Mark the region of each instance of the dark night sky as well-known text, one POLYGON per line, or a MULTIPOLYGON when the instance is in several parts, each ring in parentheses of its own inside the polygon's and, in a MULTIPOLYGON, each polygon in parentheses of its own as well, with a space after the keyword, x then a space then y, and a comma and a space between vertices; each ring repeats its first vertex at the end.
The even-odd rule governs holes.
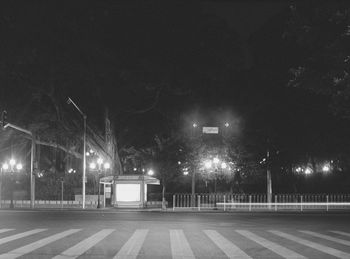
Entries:
POLYGON ((286 89, 288 69, 298 61, 288 44, 282 43, 281 36, 286 20, 285 16, 290 1, 251 1, 191 1, 164 3, 160 1, 73 1, 61 1, 25 3, 19 7, 13 3, 2 3, 1 12, 3 33, 2 40, 2 63, 4 76, 2 102, 6 104, 8 93, 15 83, 18 88, 27 88, 22 97, 26 96, 30 87, 44 88, 53 84, 62 99, 69 96, 78 101, 91 119, 102 114, 104 103, 109 107, 118 131, 129 130, 130 134, 152 135, 156 130, 168 130, 169 117, 191 114, 196 111, 202 116, 212 110, 219 110, 218 114, 233 114, 254 127, 271 128, 271 132, 279 132, 275 137, 292 141, 300 136, 298 129, 317 128, 329 115, 322 98, 314 98, 297 89, 286 89), (149 107, 156 99, 158 86, 162 86, 158 101, 152 110, 136 115, 133 111, 149 107))

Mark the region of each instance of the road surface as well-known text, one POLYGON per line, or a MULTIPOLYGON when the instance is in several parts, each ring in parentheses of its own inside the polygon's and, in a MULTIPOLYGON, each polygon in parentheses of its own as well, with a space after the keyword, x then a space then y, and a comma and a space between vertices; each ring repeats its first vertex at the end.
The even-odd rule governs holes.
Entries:
POLYGON ((151 259, 164 258, 321 258, 350 258, 350 213, 277 213, 259 212, 249 213, 245 212, 233 213, 144 212, 114 211, 54 211, 50 210, 22 211, 9 211, 1 210, 0 215, 0 258, 103 258, 147 258, 151 259))

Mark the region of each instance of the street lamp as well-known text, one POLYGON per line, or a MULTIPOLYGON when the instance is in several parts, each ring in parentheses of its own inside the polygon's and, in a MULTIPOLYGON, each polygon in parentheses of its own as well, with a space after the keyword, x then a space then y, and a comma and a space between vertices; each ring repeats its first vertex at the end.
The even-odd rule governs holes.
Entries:
POLYGON ((109 168, 110 170, 110 164, 108 163, 104 163, 104 169, 108 170, 109 168))
POLYGON ((324 165, 322 169, 323 173, 324 171, 325 173, 330 171, 330 166, 328 165, 324 165))
MULTIPOLYGON (((220 164, 220 159, 218 157, 214 157, 212 160, 208 160, 204 161, 204 165, 206 169, 210 169, 213 168, 216 173, 219 169, 220 167, 223 170, 227 169, 231 169, 229 168, 226 162, 221 162, 220 164)), ((214 187, 214 191, 216 194, 216 175, 214 180, 215 182, 214 187)))
POLYGON ((11 158, 9 162, 10 166, 13 167, 16 163, 15 159, 11 158))
POLYGON ((102 158, 98 158, 96 162, 91 162, 89 166, 90 169, 98 172, 98 203, 97 208, 99 208, 101 207, 100 202, 100 182, 100 178, 101 178, 100 174, 102 171, 103 170, 105 174, 105 171, 110 169, 110 163, 107 162, 103 163, 103 159, 102 158))
POLYGON ((214 165, 215 164, 218 164, 220 162, 219 158, 215 157, 213 160, 214 165))
POLYGON ((89 169, 95 170, 96 168, 96 163, 92 162, 91 162, 89 167, 91 168, 89 169))
POLYGON ((21 163, 16 163, 16 160, 12 158, 9 161, 2 164, 1 169, 0 195, 0 208, 1 206, 1 199, 2 201, 1 194, 2 190, 3 174, 4 170, 6 172, 10 172, 11 174, 11 184, 12 182, 11 199, 10 208, 12 209, 14 208, 13 199, 14 184, 13 183, 13 173, 18 172, 19 172, 22 170, 23 166, 21 163))
POLYGON ((3 171, 4 170, 8 170, 9 166, 7 163, 4 163, 2 166, 3 171))
POLYGON ((83 139, 83 153, 82 151, 83 157, 83 167, 82 186, 82 208, 85 209, 85 189, 86 171, 86 121, 87 117, 74 102, 73 100, 69 97, 67 101, 67 104, 72 104, 78 111, 83 117, 84 122, 83 139))
POLYGON ((212 167, 212 163, 209 159, 208 161, 205 161, 205 166, 208 170, 209 169, 212 167))
POLYGON ((224 161, 221 165, 222 170, 223 169, 226 169, 227 167, 227 165, 224 161))
POLYGON ((23 167, 21 163, 20 163, 16 165, 16 169, 19 171, 22 170, 23 167))
POLYGON ((305 169, 304 173, 307 175, 308 175, 312 173, 312 171, 309 167, 305 169))

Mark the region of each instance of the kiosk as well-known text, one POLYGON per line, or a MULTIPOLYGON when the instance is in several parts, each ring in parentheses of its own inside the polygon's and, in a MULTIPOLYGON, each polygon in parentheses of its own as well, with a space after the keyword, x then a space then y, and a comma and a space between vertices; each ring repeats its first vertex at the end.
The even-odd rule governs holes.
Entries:
POLYGON ((112 199, 111 198, 111 203, 114 207, 123 208, 142 208, 146 207, 147 199, 147 184, 159 185, 160 184, 159 180, 153 177, 146 175, 117 175, 119 176, 101 178, 100 183, 104 185, 105 195, 104 204, 106 204, 106 197, 110 195, 112 199), (107 193, 112 189, 108 189, 109 186, 113 186, 113 193, 107 193))

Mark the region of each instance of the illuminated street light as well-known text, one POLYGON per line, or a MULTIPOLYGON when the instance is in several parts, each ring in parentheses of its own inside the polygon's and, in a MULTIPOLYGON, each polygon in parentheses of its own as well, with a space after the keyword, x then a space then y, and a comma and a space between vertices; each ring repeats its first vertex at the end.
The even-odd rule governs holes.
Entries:
POLYGON ((8 170, 9 169, 9 165, 6 163, 5 162, 2 166, 3 171, 4 170, 8 170))
POLYGON ((231 125, 227 122, 223 125, 225 125, 225 127, 229 127, 231 125))
MULTIPOLYGON (((2 183, 2 176, 4 171, 6 172, 10 172, 11 174, 11 186, 12 184, 11 196, 10 209, 13 209, 14 207, 13 199, 14 185, 15 180, 14 177, 13 173, 16 172, 18 172, 22 170, 23 166, 21 163, 16 163, 16 160, 12 158, 11 158, 7 164, 7 162, 3 163, 1 167, 0 186, 0 202, 2 198, 1 196, 2 190, 1 191, 2 183)), ((1 208, 1 204, 0 206, 1 208)))
POLYGON ((11 166, 12 168, 16 163, 15 159, 10 159, 9 163, 11 166))
POLYGON ((86 156, 90 156, 90 152, 86 152, 86 156))
POLYGON ((97 160, 97 164, 100 165, 102 165, 103 161, 103 159, 102 158, 98 158, 97 160))
POLYGON ((209 161, 205 161, 205 167, 208 169, 210 169, 212 165, 212 162, 208 160, 209 161))
POLYGON ((20 162, 19 164, 16 165, 16 169, 18 170, 22 170, 23 166, 20 162))
POLYGON ((151 176, 154 175, 154 171, 151 169, 149 170, 148 170, 147 174, 151 176))
MULTIPOLYGON (((97 171, 98 185, 98 201, 97 208, 100 208, 101 206, 100 202, 101 184, 100 179, 101 181, 101 174, 103 171, 105 176, 106 175, 106 171, 110 169, 110 163, 108 162, 103 163, 103 159, 98 157, 96 162, 91 162, 89 168, 93 171, 97 171)), ((91 149, 90 151, 92 151, 91 149)))
POLYGON ((329 172, 330 171, 330 167, 328 165, 324 165, 322 169, 323 172, 329 172))
POLYGON ((105 164, 104 162, 104 169, 110 169, 110 165, 107 161, 105 164))
POLYGON ((90 164, 90 169, 94 170, 95 168, 96 170, 96 163, 92 162, 90 164))
POLYGON ((195 129, 198 125, 197 123, 193 123, 192 125, 195 129))
MULTIPOLYGON (((133 171, 137 171, 137 168, 135 167, 134 166, 133 171)), ((143 170, 143 172, 144 172, 144 171, 143 170)))
POLYGON ((296 170, 297 173, 299 173, 303 171, 304 170, 300 167, 297 167, 296 170))
POLYGON ((307 176, 308 175, 312 173, 312 170, 310 168, 306 168, 304 172, 307 176))

